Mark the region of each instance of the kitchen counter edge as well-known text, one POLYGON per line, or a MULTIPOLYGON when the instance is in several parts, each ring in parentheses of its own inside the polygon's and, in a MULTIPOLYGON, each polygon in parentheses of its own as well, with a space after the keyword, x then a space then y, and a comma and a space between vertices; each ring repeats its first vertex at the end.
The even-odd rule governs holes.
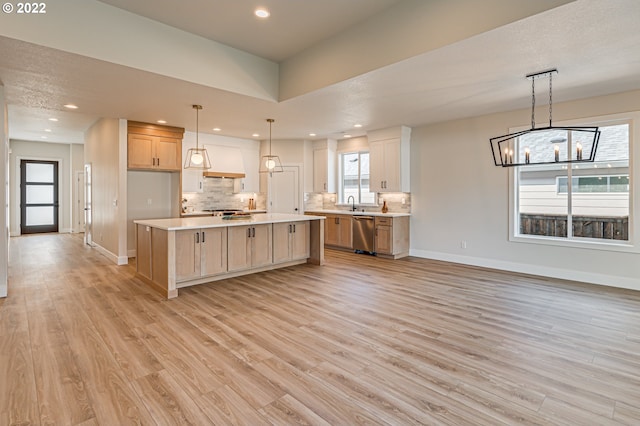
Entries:
POLYGON ((411 213, 391 212, 384 213, 380 212, 366 212, 356 211, 334 210, 308 210, 304 213, 323 214, 330 214, 355 215, 373 216, 386 217, 398 217, 411 216, 411 213))
POLYGON ((263 224, 300 221, 315 220, 323 220, 323 217, 292 214, 264 213, 266 214, 253 214, 247 218, 226 220, 221 217, 208 216, 156 219, 144 219, 134 220, 135 224, 161 229, 169 231, 208 228, 237 226, 263 224))

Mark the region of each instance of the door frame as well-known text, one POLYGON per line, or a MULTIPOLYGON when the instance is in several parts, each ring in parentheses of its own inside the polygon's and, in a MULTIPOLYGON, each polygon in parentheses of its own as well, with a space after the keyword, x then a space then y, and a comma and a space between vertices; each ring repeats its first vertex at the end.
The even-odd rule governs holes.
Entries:
POLYGON ((21 161, 26 160, 52 162, 58 162, 58 191, 57 195, 58 199, 58 225, 60 231, 60 218, 65 217, 60 210, 64 203, 60 201, 63 200, 62 193, 64 184, 63 173, 65 163, 63 158, 53 157, 42 157, 27 155, 20 155, 15 157, 15 164, 14 179, 15 185, 13 185, 15 192, 15 204, 14 208, 15 222, 15 232, 12 232, 11 236, 18 236, 22 235, 21 230, 22 221, 21 214, 21 205, 22 201, 21 186, 21 161))
POLYGON ((74 223, 72 226, 72 232, 80 233, 85 231, 85 215, 84 211, 85 205, 85 172, 80 170, 74 170, 74 194, 73 201, 74 205, 73 218, 74 223))
MULTIPOLYGON (((297 205, 298 210, 297 214, 304 214, 304 186, 303 182, 304 176, 304 165, 301 163, 283 163, 282 165, 283 169, 292 168, 297 168, 298 178, 298 207, 297 205)), ((272 196, 273 192, 272 179, 272 173, 267 174, 268 185, 267 200, 266 205, 268 213, 272 212, 272 196)))

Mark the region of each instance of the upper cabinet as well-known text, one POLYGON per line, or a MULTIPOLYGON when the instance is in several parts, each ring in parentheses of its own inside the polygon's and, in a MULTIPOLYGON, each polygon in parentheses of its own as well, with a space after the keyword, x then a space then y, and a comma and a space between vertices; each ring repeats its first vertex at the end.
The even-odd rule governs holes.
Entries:
POLYGON ((410 192, 410 139, 411 129, 403 126, 387 129, 372 131, 367 134, 369 143, 370 157, 370 190, 373 192, 410 192))
POLYGON ((128 165, 128 169, 137 170, 172 171, 180 171, 182 158, 182 140, 184 132, 184 128, 181 128, 129 121, 128 124, 128 146, 127 151, 128 165))
POLYGON ((333 140, 328 140, 324 141, 318 141, 314 142, 313 157, 313 192, 336 192, 335 176, 336 170, 335 165, 337 141, 333 140))

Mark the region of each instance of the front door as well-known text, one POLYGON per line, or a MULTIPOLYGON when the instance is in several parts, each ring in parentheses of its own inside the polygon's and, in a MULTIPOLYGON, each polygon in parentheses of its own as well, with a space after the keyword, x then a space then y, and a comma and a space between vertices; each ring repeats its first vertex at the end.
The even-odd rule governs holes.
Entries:
POLYGON ((21 234, 53 232, 58 232, 59 207, 58 202, 58 161, 21 160, 21 234))

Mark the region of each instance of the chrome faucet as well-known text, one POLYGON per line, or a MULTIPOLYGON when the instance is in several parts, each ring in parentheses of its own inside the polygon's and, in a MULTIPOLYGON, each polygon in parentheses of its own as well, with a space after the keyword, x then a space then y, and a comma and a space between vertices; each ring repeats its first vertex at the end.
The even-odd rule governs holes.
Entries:
POLYGON ((353 200, 352 201, 352 211, 355 211, 356 209, 355 204, 355 200, 354 196, 349 196, 347 199, 347 203, 349 203, 349 199, 353 200))

